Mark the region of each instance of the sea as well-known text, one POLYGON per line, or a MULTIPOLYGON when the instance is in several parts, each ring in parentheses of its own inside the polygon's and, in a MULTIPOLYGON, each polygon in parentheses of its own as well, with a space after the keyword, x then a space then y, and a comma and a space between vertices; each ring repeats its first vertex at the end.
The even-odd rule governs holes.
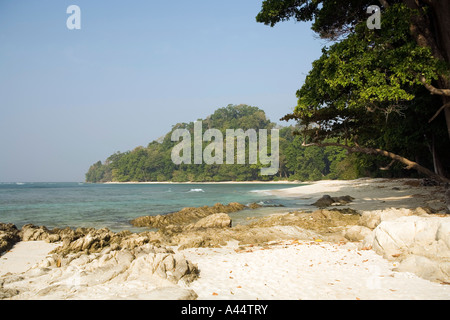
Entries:
POLYGON ((232 202, 236 202, 244 204, 257 203, 263 206, 253 210, 247 209, 230 215, 233 221, 233 225, 248 223, 249 219, 274 213, 294 210, 305 205, 304 200, 293 198, 285 198, 271 194, 270 190, 296 187, 301 184, 190 184, 90 184, 73 182, 74 183, 0 183, 0 222, 14 224, 19 228, 26 224, 45 226, 50 229, 57 228, 73 228, 84 227, 107 228, 115 232, 126 230, 133 232, 141 232, 149 229, 133 227, 130 223, 132 219, 142 216, 151 216, 162 215, 178 211, 185 207, 211 206, 217 203, 228 204, 232 202))

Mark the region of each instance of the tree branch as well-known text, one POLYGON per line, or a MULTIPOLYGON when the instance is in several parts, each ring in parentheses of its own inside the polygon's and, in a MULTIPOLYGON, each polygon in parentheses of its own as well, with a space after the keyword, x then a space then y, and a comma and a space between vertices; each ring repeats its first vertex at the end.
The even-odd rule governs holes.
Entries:
POLYGON ((393 160, 385 167, 380 167, 380 170, 384 171, 388 171, 396 161, 397 160, 393 160))
POLYGON ((428 123, 430 123, 434 121, 439 115, 439 114, 447 108, 450 108, 450 102, 449 102, 445 104, 437 111, 437 112, 429 121, 428 123))
POLYGON ((422 166, 417 163, 398 155, 381 149, 369 148, 354 146, 343 145, 338 143, 313 143, 309 144, 303 143, 303 147, 309 147, 313 146, 322 147, 327 147, 332 146, 337 147, 341 147, 347 150, 351 153, 362 153, 372 155, 380 155, 391 158, 393 160, 397 161, 406 165, 407 170, 414 169, 423 174, 437 181, 445 183, 450 183, 450 180, 447 178, 437 174, 430 170, 422 166))
POLYGON ((387 0, 379 0, 380 4, 385 8, 389 8, 390 6, 390 5, 387 0))
POLYGON ((424 76, 422 74, 419 78, 419 80, 431 94, 435 95, 450 96, 450 89, 441 89, 437 88, 430 84, 428 84, 424 76))

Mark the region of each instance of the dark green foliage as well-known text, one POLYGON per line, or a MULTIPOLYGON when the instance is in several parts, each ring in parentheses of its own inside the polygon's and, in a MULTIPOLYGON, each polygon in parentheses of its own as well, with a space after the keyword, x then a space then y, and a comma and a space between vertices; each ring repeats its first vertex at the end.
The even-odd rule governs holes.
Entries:
MULTIPOLYGON (((266 0, 256 20, 272 26, 281 21, 292 19, 299 21, 313 21, 313 28, 322 38, 335 39, 345 36, 328 48, 324 48, 322 56, 313 63, 313 67, 298 93, 298 105, 293 114, 288 115, 283 119, 299 121, 303 138, 307 145, 324 146, 332 143, 346 147, 354 152, 367 152, 371 155, 360 154, 345 158, 331 169, 339 177, 355 178, 361 175, 390 176, 406 176, 405 164, 388 164, 392 159, 372 155, 386 150, 395 155, 414 161, 421 167, 434 169, 439 176, 446 176, 450 171, 450 163, 443 159, 450 159, 450 148, 444 117, 428 122, 442 105, 442 98, 430 95, 423 85, 422 77, 435 82, 444 74, 448 74, 450 68, 445 62, 434 57, 431 47, 420 46, 410 32, 412 17, 418 13, 399 1, 388 1, 390 6, 383 8, 381 30, 370 30, 366 25, 366 8, 375 2, 364 0, 335 1, 331 0, 298 0, 294 1, 266 0), (383 167, 388 170, 376 170, 383 167)), ((417 174, 411 171, 409 175, 417 174)))
MULTIPOLYGON (((281 179, 302 180, 318 180, 326 178, 340 178, 336 167, 346 156, 344 151, 331 147, 324 150, 319 148, 307 149, 301 147, 302 142, 300 136, 294 136, 295 128, 291 127, 280 128, 280 169, 277 176, 260 176, 261 164, 249 164, 247 152, 245 165, 232 164, 214 165, 201 164, 195 165, 182 164, 178 165, 173 164, 171 157, 172 148, 178 143, 171 141, 172 132, 176 129, 188 129, 193 137, 194 123, 182 123, 174 126, 172 130, 159 142, 153 141, 146 148, 142 147, 123 153, 118 152, 110 156, 103 164, 99 161, 91 167, 86 175, 86 181, 95 183, 112 181, 119 182, 129 182, 172 181, 176 182, 197 181, 208 182, 231 181, 264 181, 281 179)), ((225 138, 226 129, 273 129, 276 125, 266 118, 264 111, 258 108, 244 105, 229 105, 228 107, 219 109, 212 115, 203 120, 203 130, 210 128, 222 130, 225 138)))

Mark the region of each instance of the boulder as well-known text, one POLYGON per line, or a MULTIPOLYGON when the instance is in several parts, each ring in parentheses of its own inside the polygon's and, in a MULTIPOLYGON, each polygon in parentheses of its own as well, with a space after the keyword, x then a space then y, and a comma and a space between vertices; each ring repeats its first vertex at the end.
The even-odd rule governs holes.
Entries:
POLYGON ((196 207, 187 207, 177 212, 164 215, 139 217, 131 221, 131 224, 136 227, 162 228, 171 225, 188 225, 208 216, 218 213, 230 213, 239 211, 244 209, 247 206, 237 203, 232 203, 225 205, 218 203, 210 207, 207 206, 195 208, 196 207))
POLYGON ((366 227, 370 229, 374 229, 383 221, 387 221, 394 220, 398 218, 406 216, 419 215, 427 215, 427 212, 423 208, 418 208, 414 210, 410 209, 398 208, 392 208, 388 209, 382 210, 367 211, 363 212, 358 223, 358 224, 366 227))
POLYGON ((256 203, 252 203, 247 206, 251 209, 255 209, 263 207, 261 204, 256 203))
POLYGON ((333 198, 332 197, 328 195, 324 195, 323 197, 316 201, 313 205, 319 207, 326 207, 331 206, 334 202, 333 198))
POLYGON ((372 230, 366 227, 357 225, 347 227, 344 233, 344 237, 350 241, 355 242, 363 240, 367 237, 371 235, 372 231, 372 230))
POLYGON ((404 216, 396 219, 383 221, 376 227, 371 236, 367 237, 364 241, 364 246, 373 248, 375 252, 390 260, 398 260, 400 264, 399 268, 400 270, 413 272, 429 280, 438 281, 450 282, 450 218, 427 216, 414 216, 404 216))
POLYGON ((350 196, 332 197, 328 195, 325 195, 317 201, 312 205, 322 208, 328 207, 334 205, 344 205, 350 203, 354 200, 354 198, 350 196))
POLYGON ((0 255, 9 250, 14 246, 14 244, 20 241, 19 231, 15 225, 11 224, 0 223, 0 255))
POLYGON ((228 214, 224 213, 217 213, 219 214, 214 214, 201 219, 195 223, 189 225, 184 229, 188 230, 206 228, 228 228, 232 226, 232 221, 228 214))
POLYGON ((414 273, 420 277, 431 281, 440 282, 445 282, 447 283, 450 278, 450 263, 449 261, 430 259, 426 257, 418 255, 409 255, 403 260, 395 270, 395 271, 406 272, 414 273))
POLYGON ((49 236, 50 232, 46 227, 42 226, 38 227, 31 224, 28 224, 23 226, 20 232, 20 235, 22 239, 22 241, 45 241, 49 239, 49 236))

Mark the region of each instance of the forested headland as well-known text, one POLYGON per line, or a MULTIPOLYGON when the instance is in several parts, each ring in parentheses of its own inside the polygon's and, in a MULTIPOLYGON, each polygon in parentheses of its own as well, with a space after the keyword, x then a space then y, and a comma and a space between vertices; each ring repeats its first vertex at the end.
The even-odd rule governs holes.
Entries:
POLYGON ((249 129, 279 129, 280 141, 279 153, 280 161, 280 167, 276 176, 260 176, 261 164, 226 164, 218 165, 196 164, 185 164, 175 165, 171 158, 172 149, 179 143, 171 141, 173 131, 180 128, 187 129, 193 134, 194 128, 194 123, 180 123, 173 126, 171 131, 161 138, 149 143, 146 147, 140 146, 130 151, 114 153, 103 162, 99 161, 91 166, 86 174, 86 181, 92 183, 115 182, 161 182, 165 181, 182 182, 257 181, 292 180, 308 181, 327 179, 353 179, 364 176, 379 177, 393 177, 416 176, 414 172, 407 171, 400 166, 394 166, 387 171, 378 169, 386 163, 383 157, 358 154, 350 154, 344 149, 335 146, 306 148, 302 146, 304 141, 302 135, 294 134, 302 129, 297 125, 279 126, 267 119, 265 112, 257 107, 245 105, 231 105, 218 109, 211 115, 202 120, 204 129, 212 128, 218 129, 225 134, 227 129, 241 129, 245 131, 249 129))

